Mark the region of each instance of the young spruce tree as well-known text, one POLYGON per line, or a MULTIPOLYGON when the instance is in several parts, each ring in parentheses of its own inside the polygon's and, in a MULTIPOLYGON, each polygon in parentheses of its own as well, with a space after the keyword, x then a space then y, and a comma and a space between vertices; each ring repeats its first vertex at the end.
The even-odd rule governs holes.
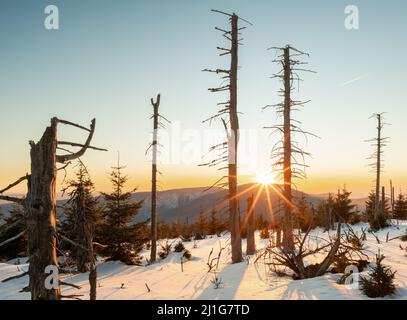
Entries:
POLYGON ((406 220, 407 218, 407 200, 405 194, 400 193, 395 203, 394 209, 393 216, 395 219, 406 220))
POLYGON ((214 208, 212 208, 210 214, 210 218, 208 226, 208 233, 211 235, 219 235, 221 231, 220 228, 220 226, 217 215, 217 210, 214 208))
POLYGON ((66 205, 65 213, 66 217, 62 224, 62 232, 69 238, 75 241, 81 247, 68 244, 69 248, 72 252, 79 272, 86 272, 90 271, 92 262, 94 264, 93 247, 93 240, 95 236, 95 232, 101 223, 101 210, 98 204, 98 199, 93 196, 94 189, 94 185, 84 164, 80 161, 76 175, 76 179, 69 180, 63 192, 68 191, 69 199, 66 205), (88 248, 86 251, 84 248, 88 248))
POLYGON ((390 267, 385 267, 382 263, 384 256, 379 253, 376 256, 376 266, 372 268, 371 272, 369 273, 369 277, 361 277, 360 283, 361 285, 361 289, 367 296, 371 298, 384 297, 388 295, 392 295, 395 293, 396 289, 394 282, 395 272, 392 271, 390 267))
POLYGON ((110 179, 113 189, 112 193, 102 193, 105 203, 105 208, 103 212, 105 223, 103 238, 104 243, 108 244, 109 248, 110 260, 119 260, 127 264, 140 264, 140 258, 137 253, 141 250, 143 246, 148 240, 147 221, 136 223, 132 222, 142 206, 143 201, 131 202, 132 195, 137 189, 125 192, 125 186, 129 178, 121 172, 126 168, 118 163, 117 167, 112 167, 112 171, 110 175, 110 179))
POLYGON ((342 191, 338 190, 338 192, 335 199, 334 210, 336 217, 337 221, 341 220, 342 218, 344 222, 349 223, 355 222, 355 220, 357 213, 355 210, 356 206, 352 204, 352 200, 350 198, 351 192, 347 191, 344 187, 342 191))

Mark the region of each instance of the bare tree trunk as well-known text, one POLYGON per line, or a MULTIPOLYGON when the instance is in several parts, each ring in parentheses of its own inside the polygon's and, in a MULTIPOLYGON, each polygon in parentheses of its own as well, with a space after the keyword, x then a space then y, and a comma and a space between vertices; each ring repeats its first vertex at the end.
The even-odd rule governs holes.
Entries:
POLYGON ((381 163, 381 127, 382 129, 381 120, 381 116, 379 113, 377 116, 378 125, 377 130, 377 149, 376 170, 376 184, 375 205, 375 218, 378 222, 380 219, 380 214, 381 216, 380 209, 380 185, 381 163))
MULTIPOLYGON (((229 70, 219 69, 214 70, 204 69, 203 71, 211 72, 224 75, 222 79, 229 79, 229 84, 216 88, 208 88, 212 92, 220 92, 229 91, 229 100, 218 104, 223 106, 222 110, 218 111, 216 115, 204 121, 211 121, 216 118, 221 117, 227 136, 227 141, 219 145, 213 146, 210 150, 225 149, 225 153, 205 165, 212 166, 228 162, 227 166, 228 174, 217 181, 213 186, 218 186, 223 179, 228 178, 227 182, 222 184, 223 187, 227 185, 229 192, 228 196, 229 214, 229 228, 231 233, 232 263, 237 263, 243 261, 241 244, 240 221, 240 215, 238 210, 237 197, 237 153, 239 137, 239 127, 237 107, 237 84, 238 56, 239 34, 238 23, 239 17, 235 14, 230 14, 216 10, 210 10, 228 16, 231 23, 231 31, 227 31, 219 28, 214 28, 223 33, 223 36, 231 42, 231 48, 229 49, 218 47, 216 48, 222 52, 221 55, 231 54, 231 62, 229 70), (221 116, 225 114, 229 114, 229 122, 221 116)), ((241 19, 250 24, 247 20, 241 19)))
MULTIPOLYGON (((97 272, 96 267, 95 258, 94 258, 91 263, 90 266, 89 281, 90 287, 90 300, 96 300, 97 286, 97 272)), ((92 255, 94 255, 93 250, 93 246, 92 249, 92 255)))
POLYGON ((57 119, 53 118, 51 121, 51 126, 47 127, 41 139, 38 143, 30 142, 31 148, 31 174, 27 208, 28 212, 28 248, 30 265, 29 266, 29 272, 31 296, 32 300, 55 300, 60 299, 60 289, 46 289, 45 284, 46 276, 45 269, 49 264, 58 267, 58 263, 56 251, 56 178, 57 174, 56 161, 57 133, 57 119))
POLYGON ((280 227, 279 226, 276 232, 276 246, 279 247, 281 246, 281 239, 282 231, 280 227))
POLYGON ((231 49, 230 87, 230 118, 231 134, 229 144, 229 162, 228 166, 229 200, 230 223, 232 252, 232 263, 237 263, 243 260, 242 254, 240 230, 240 218, 237 206, 237 151, 239 136, 239 126, 237 112, 237 80, 238 58, 238 15, 233 14, 231 18, 231 38, 232 42, 231 49))
POLYGON ((380 210, 381 212, 381 216, 384 217, 385 215, 385 188, 383 185, 382 189, 381 200, 381 206, 380 210))
POLYGON ((92 261, 94 260, 93 253, 93 228, 90 224, 89 218, 87 216, 85 200, 85 192, 83 186, 78 187, 78 196, 77 200, 78 202, 76 206, 77 210, 76 229, 76 237, 75 241, 83 247, 75 247, 76 254, 76 258, 78 271, 83 273, 90 271, 92 261))
POLYGON ((293 251, 293 227, 292 210, 290 206, 292 202, 291 182, 292 178, 291 161, 291 109, 291 99, 290 95, 291 91, 291 68, 289 47, 287 46, 284 50, 284 110, 283 114, 284 120, 284 140, 283 144, 284 150, 284 189, 283 193, 285 198, 285 212, 283 220, 283 249, 287 252, 293 251))
POLYGON ((247 224, 247 246, 246 253, 247 255, 251 255, 255 254, 256 250, 255 244, 254 225, 254 197, 252 194, 247 200, 247 216, 246 220, 247 224))
POLYGON ((157 149, 158 121, 159 113, 158 111, 160 103, 160 94, 158 94, 155 102, 151 98, 151 103, 154 109, 153 118, 153 131, 152 154, 152 180, 151 203, 151 247, 150 262, 152 263, 156 261, 157 237, 157 214, 156 210, 157 200, 156 198, 157 194, 157 149))
POLYGON ((394 209, 395 202, 394 191, 394 187, 391 179, 390 182, 390 196, 391 212, 393 217, 394 209))

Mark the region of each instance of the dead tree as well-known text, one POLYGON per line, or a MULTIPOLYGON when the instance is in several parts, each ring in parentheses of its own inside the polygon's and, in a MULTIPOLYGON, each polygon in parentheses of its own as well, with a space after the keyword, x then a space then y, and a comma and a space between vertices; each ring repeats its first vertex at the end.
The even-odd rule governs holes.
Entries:
POLYGON ((390 203, 392 216, 394 215, 395 201, 395 196, 394 187, 391 179, 390 182, 390 203))
POLYGON ((151 203, 151 251, 150 262, 152 263, 156 261, 156 257, 157 227, 156 199, 157 187, 157 141, 158 119, 159 114, 158 111, 160 103, 160 95, 158 93, 157 98, 155 103, 153 99, 151 99, 151 103, 153 107, 154 112, 153 117, 153 131, 152 154, 153 152, 152 161, 152 180, 151 203))
POLYGON ((372 159, 376 161, 368 165, 375 171, 376 177, 375 200, 374 213, 374 217, 372 222, 372 226, 377 229, 384 227, 386 223, 384 215, 384 210, 381 210, 380 203, 380 187, 381 171, 384 166, 382 157, 383 153, 383 148, 386 146, 389 139, 388 137, 382 137, 382 129, 387 124, 383 122, 383 113, 375 113, 370 118, 376 117, 377 121, 377 137, 366 141, 371 142, 375 149, 374 153, 367 159, 372 159))
POLYGON ((254 195, 251 195, 247 200, 247 208, 246 219, 245 219, 247 227, 247 248, 246 253, 247 255, 251 255, 255 254, 256 250, 255 244, 254 227, 254 195))
POLYGON ((156 212, 157 204, 157 172, 158 174, 157 165, 158 141, 158 132, 159 126, 163 127, 164 126, 160 119, 167 121, 165 122, 170 122, 166 118, 159 114, 160 98, 160 94, 158 94, 155 103, 153 98, 151 98, 151 103, 153 107, 153 114, 151 118, 153 119, 153 140, 148 149, 152 148, 152 177, 151 200, 151 247, 150 262, 152 263, 156 261, 157 252, 157 210, 156 212))
POLYGON ((283 181, 283 189, 282 196, 285 208, 282 221, 283 239, 283 247, 286 252, 290 252, 294 249, 293 236, 293 211, 295 211, 295 207, 293 203, 292 190, 294 178, 305 178, 305 168, 307 167, 303 157, 311 155, 299 147, 293 136, 294 134, 299 133, 305 136, 314 135, 301 129, 300 122, 292 119, 292 112, 298 110, 298 107, 302 106, 310 101, 305 102, 292 100, 291 93, 295 89, 294 85, 297 80, 298 84, 301 80, 298 71, 314 72, 300 67, 307 63, 296 59, 296 57, 310 56, 288 45, 283 48, 270 48, 281 52, 276 60, 272 61, 281 64, 282 69, 271 77, 279 79, 283 82, 283 87, 280 91, 280 95, 284 99, 282 103, 266 106, 262 109, 272 107, 276 108, 276 112, 283 120, 282 124, 277 125, 265 128, 273 129, 273 133, 277 132, 282 135, 282 139, 274 145, 271 154, 273 162, 272 166, 274 171, 278 172, 283 181))
POLYGON ((94 134, 96 121, 93 118, 90 128, 83 127, 74 123, 56 118, 52 118, 50 126, 46 128, 45 132, 39 142, 30 141, 31 151, 30 150, 31 162, 31 174, 21 178, 12 185, 14 186, 27 179, 28 183, 28 190, 27 197, 23 199, 14 198, 0 195, 0 199, 16 202, 24 206, 26 213, 27 232, 28 236, 29 274, 29 285, 32 300, 56 300, 61 298, 61 293, 59 287, 48 289, 45 286, 45 281, 48 275, 45 272, 45 268, 50 265, 58 267, 58 262, 56 250, 57 237, 58 237, 56 226, 56 193, 57 163, 61 163, 65 166, 71 161, 80 157, 89 149, 101 150, 105 151, 107 150, 93 147, 90 144, 94 134), (89 132, 86 142, 82 144, 57 140, 57 128, 58 124, 70 125, 89 132), (79 151, 75 152, 70 151, 60 146, 65 146, 80 147, 79 151), (56 155, 57 148, 67 153, 63 155, 56 155))
POLYGON ((250 23, 234 14, 236 13, 231 14, 215 10, 211 11, 228 16, 231 24, 231 30, 226 30, 215 27, 230 43, 230 48, 216 47, 221 52, 220 56, 229 55, 231 56, 229 69, 218 69, 212 70, 206 69, 202 71, 220 74, 223 81, 228 81, 228 84, 215 88, 210 88, 209 92, 228 92, 229 96, 228 100, 217 104, 222 107, 217 114, 204 121, 205 122, 214 120, 220 117, 226 131, 227 141, 211 147, 211 151, 219 151, 217 158, 208 163, 203 164, 211 167, 228 163, 222 168, 228 170, 228 175, 223 177, 216 182, 213 186, 221 187, 228 186, 229 192, 228 197, 229 215, 231 236, 232 258, 232 263, 237 263, 243 260, 242 254, 240 228, 240 218, 238 209, 237 188, 237 153, 239 137, 239 126, 237 106, 237 83, 238 61, 238 49, 242 39, 239 39, 240 31, 246 27, 239 28, 237 23, 241 20, 250 23), (227 177, 228 182, 224 182, 227 177))

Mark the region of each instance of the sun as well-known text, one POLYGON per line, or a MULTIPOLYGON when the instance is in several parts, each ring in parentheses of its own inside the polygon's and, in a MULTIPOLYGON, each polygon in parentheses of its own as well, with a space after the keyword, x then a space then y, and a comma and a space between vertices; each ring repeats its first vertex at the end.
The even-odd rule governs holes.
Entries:
POLYGON ((256 178, 256 182, 262 185, 269 185, 275 183, 275 181, 272 175, 268 174, 264 174, 266 175, 258 175, 256 178))

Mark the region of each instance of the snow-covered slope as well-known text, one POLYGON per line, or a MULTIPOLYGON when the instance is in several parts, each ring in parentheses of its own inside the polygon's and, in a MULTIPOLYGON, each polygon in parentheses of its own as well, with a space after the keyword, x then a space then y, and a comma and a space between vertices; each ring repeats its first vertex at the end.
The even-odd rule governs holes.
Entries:
MULTIPOLYGON (((313 279, 295 281, 288 277, 279 277, 269 274, 265 265, 261 259, 256 263, 253 263, 257 255, 246 257, 244 262, 232 265, 227 250, 222 254, 217 275, 222 279, 222 285, 219 289, 215 289, 211 281, 214 277, 214 272, 208 273, 207 263, 209 253, 213 249, 212 256, 217 255, 219 248, 228 243, 229 239, 227 235, 219 238, 215 236, 204 240, 185 243, 186 248, 191 251, 193 258, 183 264, 183 273, 181 270, 180 253, 173 253, 165 259, 153 265, 147 266, 126 266, 119 262, 101 262, 98 266, 98 299, 276 299, 370 299, 362 294, 360 290, 335 283, 340 275, 329 274, 313 279), (151 289, 149 293, 147 286, 151 289)), ((406 225, 398 227, 392 227, 382 231, 377 234, 382 243, 378 244, 375 238, 369 233, 365 242, 365 251, 373 262, 378 249, 386 256, 384 264, 391 266, 393 270, 397 270, 396 276, 397 294, 387 299, 407 299, 407 262, 406 251, 407 243, 399 240, 393 240, 386 243, 387 232, 390 239, 405 233, 406 225)), ((0 284, 0 299, 29 299, 29 293, 19 293, 19 290, 28 284, 28 276, 0 284)), ((64 281, 82 286, 80 290, 68 287, 63 287, 63 294, 83 294, 84 299, 88 298, 89 287, 87 279, 89 274, 61 275, 64 281)), ((29 268, 23 259, 18 266, 15 260, 0 264, 0 280, 21 273, 29 268)), ((258 251, 267 245, 268 240, 261 240, 256 233, 256 240, 258 251)), ((328 233, 323 233, 321 229, 317 229, 311 234, 326 238, 328 233)), ((360 224, 353 229, 358 230, 368 225, 360 224)), ((147 257, 150 251, 145 251, 141 254, 147 257)), ((245 240, 242 247, 245 251, 245 240)))

